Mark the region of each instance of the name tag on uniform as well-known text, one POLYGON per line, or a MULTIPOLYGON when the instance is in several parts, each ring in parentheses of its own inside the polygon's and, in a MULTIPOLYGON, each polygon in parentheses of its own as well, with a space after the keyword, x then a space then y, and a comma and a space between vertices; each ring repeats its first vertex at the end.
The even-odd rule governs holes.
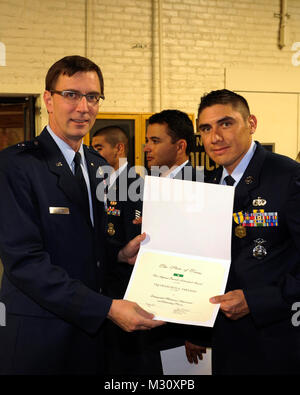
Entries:
POLYGON ((68 207, 49 207, 49 210, 50 214, 62 214, 62 215, 66 214, 70 214, 70 211, 68 207))

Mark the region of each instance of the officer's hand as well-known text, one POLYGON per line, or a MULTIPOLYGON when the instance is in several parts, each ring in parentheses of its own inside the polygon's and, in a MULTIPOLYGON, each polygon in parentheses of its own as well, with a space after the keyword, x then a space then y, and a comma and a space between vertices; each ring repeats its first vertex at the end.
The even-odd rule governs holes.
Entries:
POLYGON ((230 291, 223 295, 220 295, 210 298, 209 301, 214 304, 220 304, 220 308, 223 313, 229 318, 233 320, 236 320, 244 316, 249 313, 249 308, 243 292, 240 288, 239 290, 230 291))
POLYGON ((206 353, 206 349, 205 347, 196 345, 188 341, 185 341, 185 347, 186 355, 188 360, 191 364, 193 363, 198 364, 198 357, 201 361, 203 358, 203 353, 206 353))
POLYGON ((146 233, 137 236, 125 245, 119 252, 118 257, 118 261, 121 262, 125 262, 131 265, 134 265, 140 247, 140 243, 146 238, 146 233))
POLYGON ((133 302, 125 300, 118 300, 114 299, 113 301, 107 317, 125 331, 130 332, 137 330, 147 330, 166 324, 163 321, 153 320, 154 315, 149 313, 143 309, 137 304, 133 302))

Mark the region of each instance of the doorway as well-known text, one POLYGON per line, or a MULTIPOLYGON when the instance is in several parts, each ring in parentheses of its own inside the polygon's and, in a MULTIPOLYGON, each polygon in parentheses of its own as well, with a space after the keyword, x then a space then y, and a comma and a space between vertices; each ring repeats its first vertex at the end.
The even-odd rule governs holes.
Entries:
POLYGON ((26 140, 32 139, 35 135, 35 105, 36 97, 32 95, 28 95, 24 96, 0 96, 0 151, 10 146, 26 140))

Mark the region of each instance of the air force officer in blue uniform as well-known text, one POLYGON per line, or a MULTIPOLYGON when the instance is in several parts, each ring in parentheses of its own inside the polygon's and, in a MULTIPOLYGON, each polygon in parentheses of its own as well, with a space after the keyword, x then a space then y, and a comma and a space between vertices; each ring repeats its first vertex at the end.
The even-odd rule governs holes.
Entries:
MULTIPOLYGON (((70 55, 56 62, 47 73, 44 100, 49 116, 49 124, 35 140, 5 149, 0 155, 0 254, 4 268, 3 280, 0 295, 0 301, 5 304, 7 315, 6 326, 0 328, 0 374, 92 374, 104 372, 101 361, 103 352, 101 325, 107 317, 127 331, 150 328, 161 324, 152 320, 152 316, 132 302, 112 299, 101 294, 105 250, 102 224, 103 216, 103 204, 96 197, 98 167, 106 164, 103 158, 82 144, 82 139, 94 124, 100 101, 104 99, 104 86, 101 72, 98 66, 86 58, 70 55)), ((133 260, 143 236, 139 236, 120 251, 116 250, 116 255, 123 261, 133 260)))

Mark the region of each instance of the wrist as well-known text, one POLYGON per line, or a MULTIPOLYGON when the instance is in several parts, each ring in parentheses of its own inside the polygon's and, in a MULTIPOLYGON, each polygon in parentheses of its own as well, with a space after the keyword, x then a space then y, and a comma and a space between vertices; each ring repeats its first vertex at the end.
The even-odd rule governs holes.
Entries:
POLYGON ((120 262, 124 262, 128 263, 127 262, 128 257, 125 254, 123 250, 125 249, 123 247, 118 253, 117 257, 117 261, 120 262))

